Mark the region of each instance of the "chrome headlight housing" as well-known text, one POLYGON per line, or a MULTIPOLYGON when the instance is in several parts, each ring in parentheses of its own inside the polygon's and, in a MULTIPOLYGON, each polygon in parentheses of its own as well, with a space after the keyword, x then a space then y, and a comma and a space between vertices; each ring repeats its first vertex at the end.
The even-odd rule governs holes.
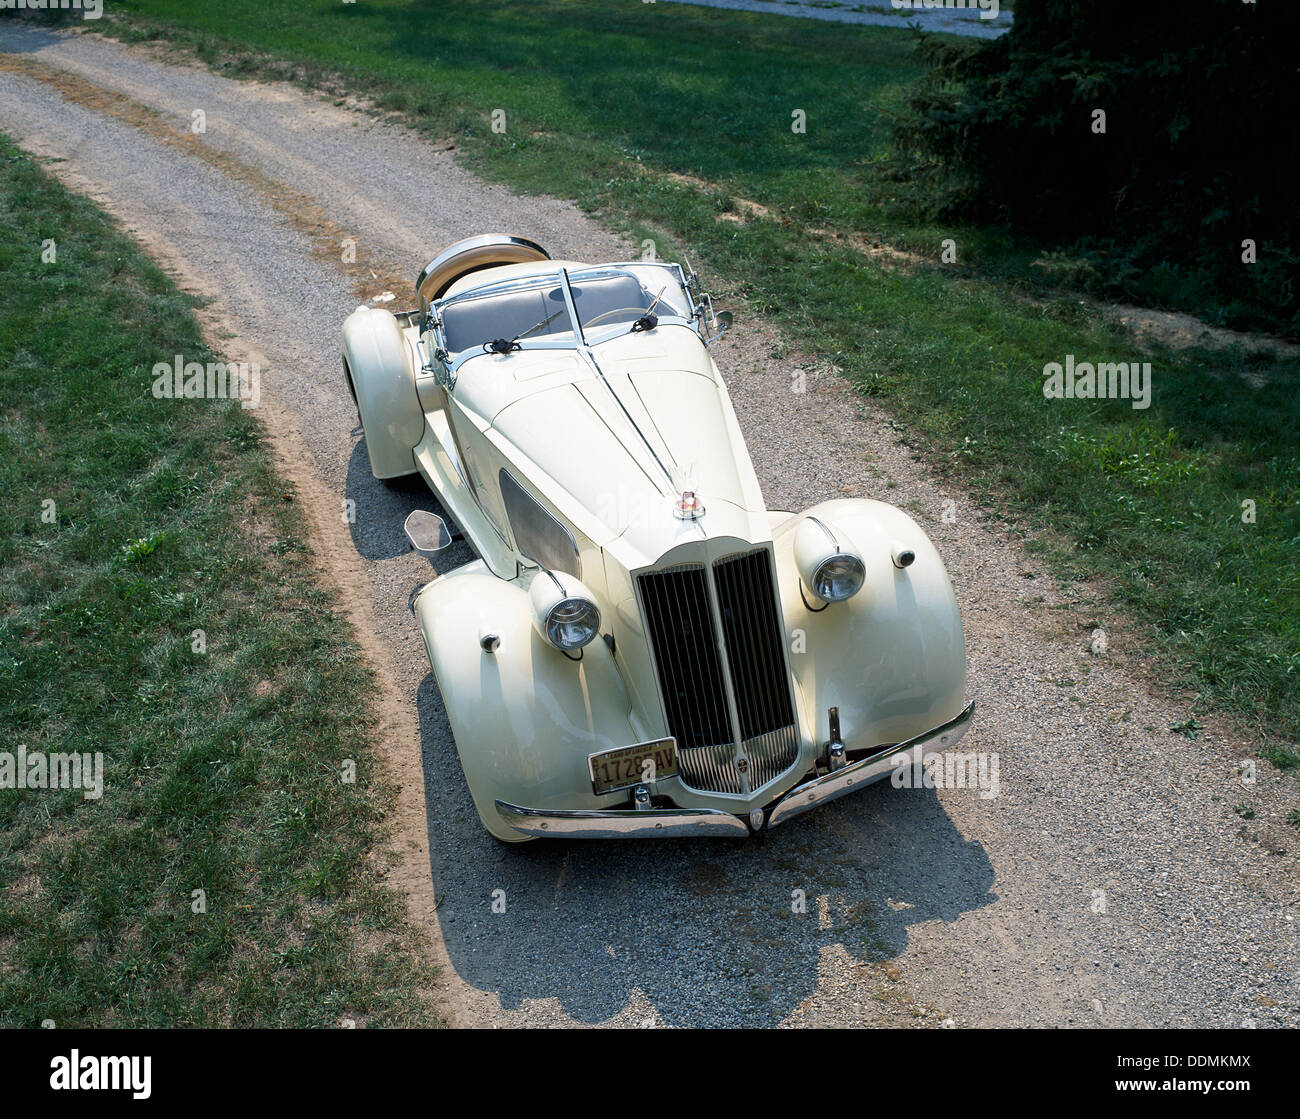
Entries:
POLYGON ((550 645, 564 652, 579 651, 598 636, 601 623, 601 614, 592 594, 581 582, 566 573, 541 570, 533 579, 529 592, 535 626, 550 645))
POLYGON ((551 608, 545 620, 545 636, 556 648, 567 651, 579 649, 590 643, 599 633, 601 617, 599 609, 594 602, 581 598, 565 598, 551 608))
POLYGON ((860 558, 850 553, 838 553, 827 558, 817 567, 810 582, 810 588, 816 596, 826 602, 840 602, 852 597, 861 589, 865 579, 865 566, 860 558))
POLYGON ((805 517, 796 530, 794 542, 794 556, 803 584, 818 599, 826 603, 843 602, 859 592, 865 581, 865 564, 857 550, 842 531, 815 517, 805 517))

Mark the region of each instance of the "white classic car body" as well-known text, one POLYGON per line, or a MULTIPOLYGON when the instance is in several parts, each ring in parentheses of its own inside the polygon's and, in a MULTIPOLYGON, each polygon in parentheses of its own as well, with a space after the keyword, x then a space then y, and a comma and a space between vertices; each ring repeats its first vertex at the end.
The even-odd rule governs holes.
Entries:
MULTIPOLYGON (((873 500, 829 500, 799 514, 767 510, 707 335, 719 322, 691 271, 655 261, 592 266, 554 259, 523 238, 487 234, 452 245, 425 269, 417 284, 419 310, 399 314, 359 307, 343 327, 344 370, 359 409, 372 470, 382 480, 420 474, 480 558, 422 586, 414 605, 474 803, 489 833, 506 842, 545 836, 749 835, 887 775, 898 764, 950 747, 967 728, 974 706, 965 702, 966 659, 960 616, 941 559, 922 530, 899 509, 873 500)), ((413 543, 428 555, 451 538, 435 517, 417 513, 407 520, 413 543)))

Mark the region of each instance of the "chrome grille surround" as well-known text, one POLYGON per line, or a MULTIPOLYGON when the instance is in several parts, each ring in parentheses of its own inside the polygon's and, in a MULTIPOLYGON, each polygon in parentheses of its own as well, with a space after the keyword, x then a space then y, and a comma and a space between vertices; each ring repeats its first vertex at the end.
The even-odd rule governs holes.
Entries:
POLYGON ((646 630, 654 657, 670 733, 676 738, 682 784, 701 792, 745 795, 788 772, 798 761, 799 744, 770 549, 762 547, 717 558, 710 567, 694 562, 640 574, 637 580, 646 630))

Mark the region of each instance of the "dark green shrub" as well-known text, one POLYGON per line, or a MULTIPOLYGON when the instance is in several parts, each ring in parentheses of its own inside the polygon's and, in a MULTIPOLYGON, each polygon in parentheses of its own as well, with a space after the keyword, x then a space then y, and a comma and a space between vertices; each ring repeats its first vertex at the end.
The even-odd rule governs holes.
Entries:
POLYGON ((932 67, 909 114, 894 130, 901 161, 934 214, 1005 223, 1056 250, 1061 280, 1100 291, 1196 310, 1233 325, 1299 332, 1297 268, 1300 222, 1294 178, 1300 59, 1300 20, 1290 0, 1187 0, 1175 5, 1107 0, 1020 0, 1012 32, 991 42, 950 45, 925 37, 921 48, 932 67), (1244 264, 1242 241, 1256 241, 1257 264, 1244 264), (1093 114, 1105 112, 1104 133, 1093 114))

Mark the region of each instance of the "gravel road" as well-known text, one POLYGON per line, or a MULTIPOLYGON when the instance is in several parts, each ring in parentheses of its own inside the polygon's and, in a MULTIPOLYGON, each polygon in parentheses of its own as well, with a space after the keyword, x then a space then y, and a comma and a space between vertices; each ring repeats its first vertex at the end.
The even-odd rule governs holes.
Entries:
POLYGON ((408 602, 429 568, 408 550, 400 528, 406 511, 432 502, 415 484, 393 491, 370 478, 354 411, 339 374, 338 329, 364 285, 393 273, 410 278, 447 241, 493 228, 525 233, 565 256, 593 260, 638 254, 571 206, 486 185, 410 132, 283 85, 237 82, 107 41, 0 25, 0 126, 72 186, 97 198, 190 289, 210 298, 207 325, 230 358, 261 363, 265 414, 299 498, 312 514, 317 543, 380 674, 387 759, 402 788, 396 880, 438 940, 447 1013, 457 1025, 1295 1026, 1300 1016, 1296 833, 1283 823, 1300 786, 1261 763, 1257 783, 1244 786, 1237 766, 1253 749, 1216 720, 1194 742, 1167 729, 1190 713, 1186 700, 1153 693, 1141 669, 1143 652, 1121 623, 1089 605, 1085 588, 1061 588, 1014 542, 921 469, 883 417, 851 395, 833 371, 808 364, 810 392, 792 395, 790 370, 801 357, 761 322, 745 316, 717 350, 770 507, 795 509, 837 495, 877 495, 911 510, 937 541, 963 605, 977 722, 961 748, 998 756, 1000 795, 984 800, 973 789, 895 790, 885 783, 820 809, 753 843, 535 844, 505 850, 479 829, 408 602), (326 248, 343 229, 376 277, 354 276, 326 248), (1093 628, 1106 628, 1109 651, 1090 653, 1093 628), (190 133, 194 109, 206 113, 206 132, 190 133), (506 913, 492 913, 494 890, 506 891, 506 913), (794 912, 794 890, 807 894, 806 913, 794 912), (354 500, 355 524, 340 514, 354 500))

